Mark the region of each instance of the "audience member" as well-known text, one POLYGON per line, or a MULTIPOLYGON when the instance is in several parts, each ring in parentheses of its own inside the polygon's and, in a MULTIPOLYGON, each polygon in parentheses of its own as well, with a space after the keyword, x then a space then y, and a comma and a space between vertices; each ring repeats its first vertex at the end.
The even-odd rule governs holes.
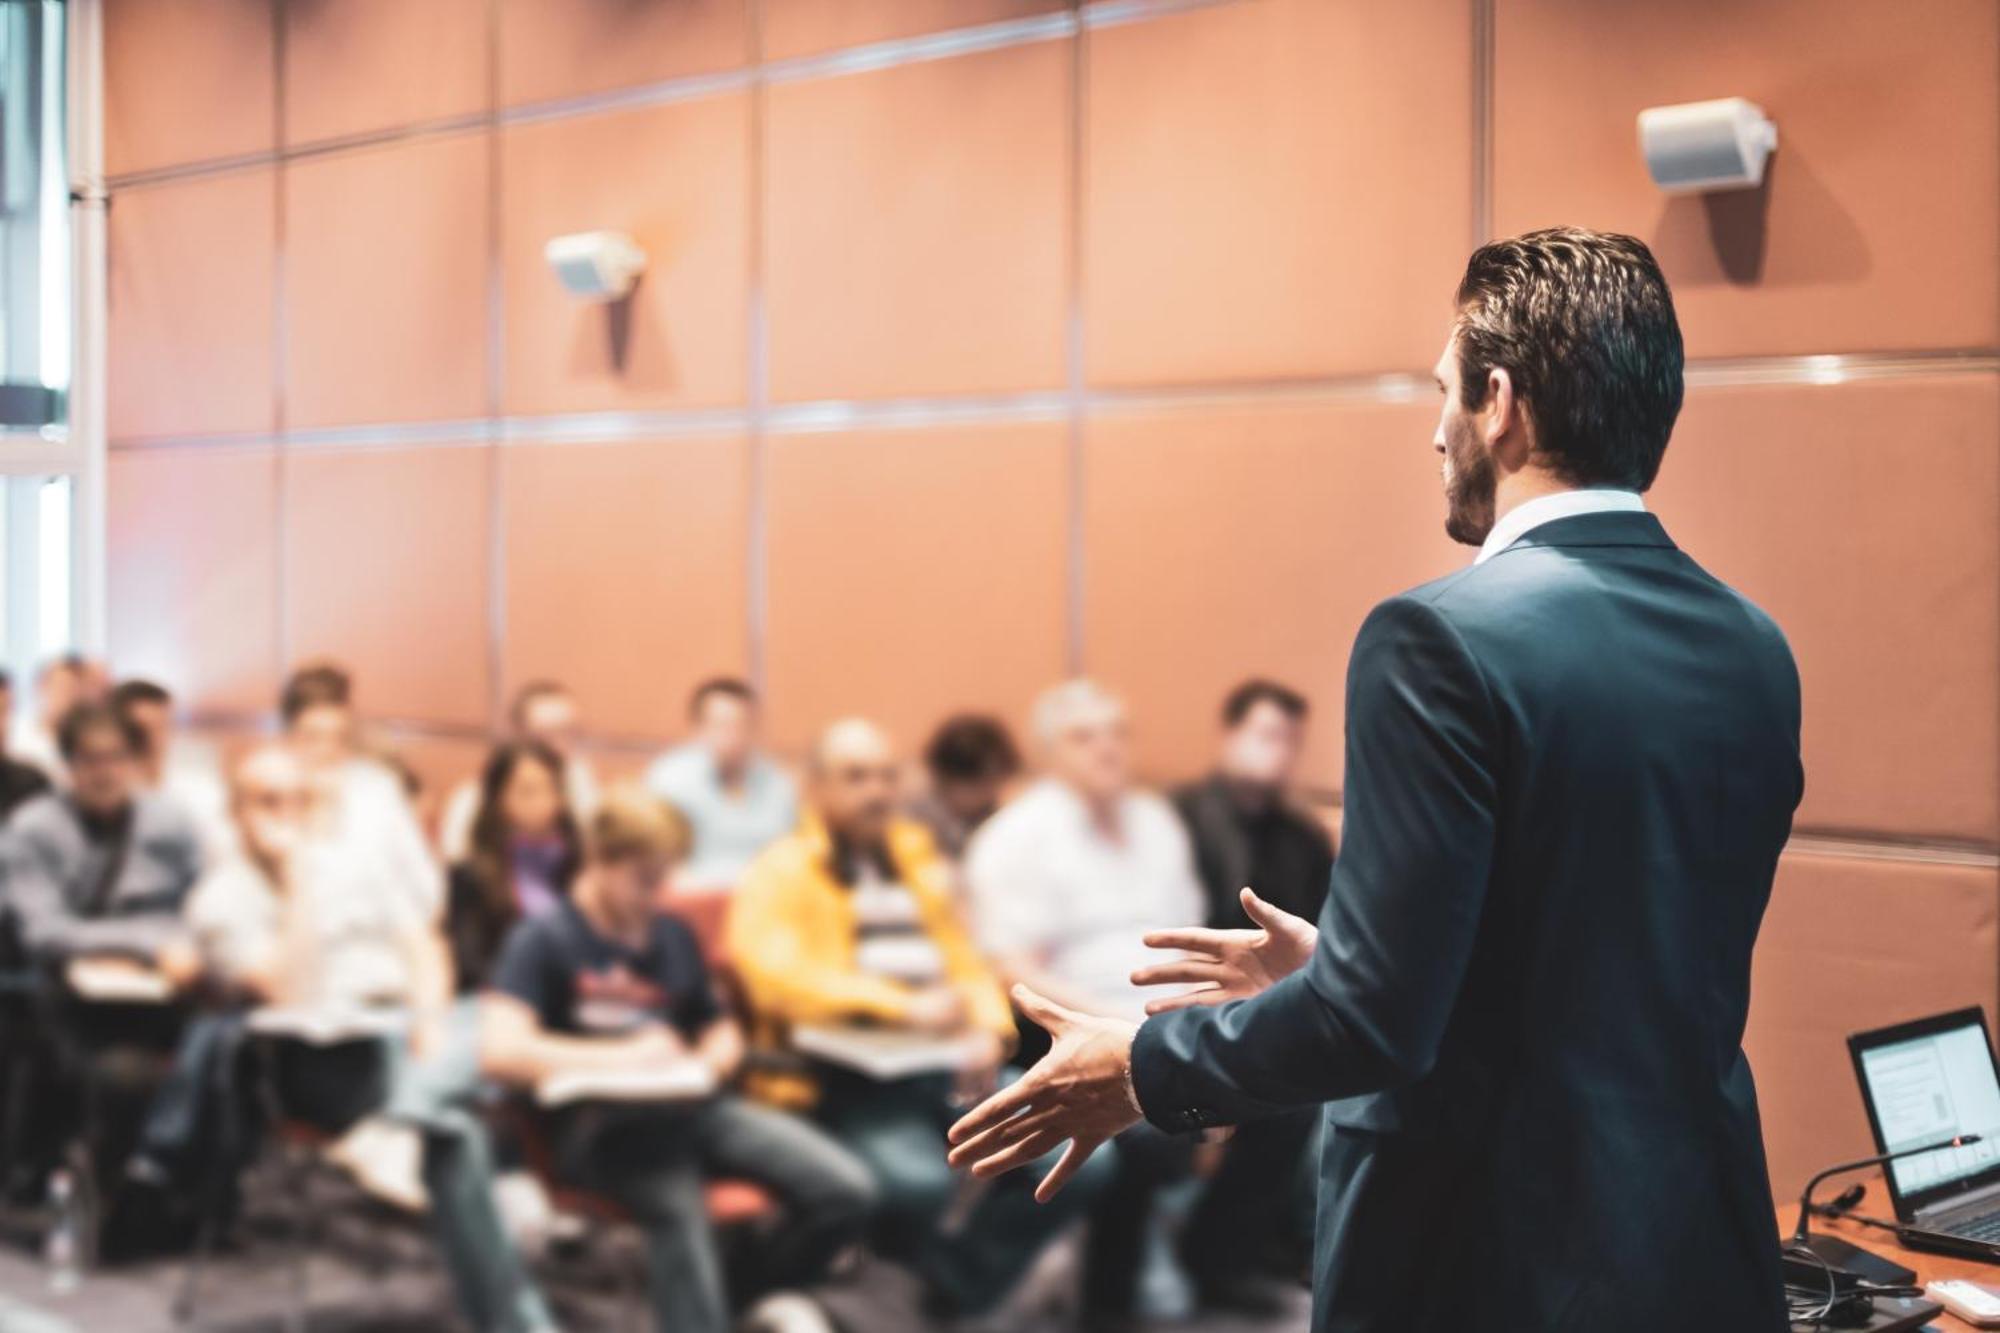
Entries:
MULTIPOLYGON (((163 996, 189 979, 180 910, 203 865, 194 824, 177 805, 140 785, 139 764, 146 740, 135 725, 101 702, 73 706, 58 725, 57 740, 68 769, 69 791, 37 796, 21 807, 0 834, 0 877, 20 940, 32 956, 62 969, 60 1021, 69 1037, 86 1050, 166 1052, 200 1043, 203 1033, 172 1003, 108 1002, 104 986, 112 977, 127 977, 143 996, 159 985, 163 996), (86 987, 72 969, 87 962, 97 980, 86 987)), ((148 1176, 143 1151, 122 1164, 144 1192, 120 1191, 111 1201, 104 1245, 115 1252, 134 1245, 150 1248, 168 1233, 159 1205, 177 1202, 156 1187, 170 1182, 148 1176)), ((148 1125, 173 1095, 170 1077, 144 1118, 148 1125)), ((130 1121, 118 1116, 117 1140, 127 1145, 130 1121)))
MULTIPOLYGON (((1173 799, 1192 836, 1197 866, 1208 897, 1208 925, 1222 930, 1262 927, 1246 911, 1241 892, 1251 886, 1259 898, 1305 920, 1317 920, 1329 883, 1334 853, 1325 826, 1293 798, 1292 785, 1305 739, 1309 708, 1306 698, 1281 684, 1254 678, 1231 690, 1224 703, 1222 744, 1216 767, 1207 778, 1178 789, 1173 799)), ((1312 1107, 1245 1124, 1232 1138, 1181 1233, 1180 1250, 1205 1306, 1268 1314, 1275 1305, 1269 1277, 1296 1277, 1305 1259, 1312 1232, 1312 1152, 1319 1111, 1312 1107)))
POLYGON ((976 937, 1010 981, 1023 982, 1065 1007, 1143 1018, 1147 995, 1130 981, 1131 972, 1155 960, 1141 940, 1148 930, 1197 924, 1207 916, 1187 833, 1166 799, 1132 786, 1126 712, 1122 701, 1091 681, 1074 680, 1047 690, 1035 705, 1035 727, 1046 774, 993 816, 969 843, 965 872, 976 937))
POLYGON ((424 1181, 434 1228, 462 1310, 472 1327, 504 1333, 542 1333, 555 1327, 501 1223, 494 1203, 491 1150, 483 1125, 457 1103, 476 1075, 475 1032, 453 1033, 445 1005, 451 989, 449 961, 435 929, 398 886, 372 875, 326 827, 325 794, 293 749, 267 746, 246 757, 237 770, 233 801, 240 853, 204 878, 189 903, 189 919, 209 974, 221 985, 255 1003, 333 1013, 384 1006, 409 1012, 413 1023, 410 1053, 392 1041, 348 1043, 317 1049, 279 1044, 275 1074, 290 1112, 338 1133, 385 1107, 420 1130, 424 1181))
MULTIPOLYGON (((682 922, 654 908, 660 884, 688 848, 687 824, 672 808, 642 792, 609 793, 589 823, 586 859, 566 899, 549 912, 524 918, 509 937, 484 1002, 482 1057, 490 1075, 522 1086, 577 1072, 652 1070, 689 1066, 699 1081, 728 1082, 744 1053, 741 1032, 720 1006, 697 941, 682 922)), ((658 1327, 684 1333, 722 1333, 731 1326, 723 1276, 706 1210, 702 1178, 717 1174, 754 1180, 776 1195, 787 1217, 782 1233, 767 1240, 761 1269, 773 1283, 808 1283, 820 1277, 835 1254, 860 1234, 874 1197, 866 1170, 843 1149, 805 1122, 725 1092, 677 1102, 583 1104, 558 1114, 554 1128, 557 1160, 570 1179, 622 1202, 647 1232, 651 1296, 658 1327)))
MULTIPOLYGON (((574 696, 559 682, 540 680, 524 685, 515 695, 508 712, 510 739, 538 741, 558 757, 562 784, 569 810, 579 819, 587 819, 594 810, 597 798, 597 780, 588 759, 580 751, 579 711, 574 696)), ((471 778, 455 787, 444 808, 439 827, 439 847, 448 864, 464 861, 471 855, 475 820, 482 804, 481 783, 471 778)))
POLYGON ((7 750, 18 758, 39 767, 60 785, 68 779, 60 752, 57 733, 61 719, 78 703, 101 702, 107 687, 103 668, 84 655, 72 651, 47 661, 37 673, 34 686, 34 712, 14 715, 7 750))
POLYGON ((89 955, 112 955, 153 965, 181 938, 179 908, 202 868, 201 844, 191 819, 177 805, 140 786, 140 763, 146 740, 135 725, 103 703, 84 703, 71 708, 58 727, 58 746, 67 768, 71 790, 35 797, 16 811, 0 838, 0 876, 24 944, 39 957, 57 959, 89 955))
POLYGON ((688 709, 694 737, 657 759, 646 774, 646 786, 676 807, 691 821, 694 843, 692 855, 677 879, 682 888, 724 889, 733 887, 759 852, 792 829, 797 819, 797 795, 791 778, 756 747, 759 702, 750 687, 740 680, 721 678, 704 682, 694 692, 688 709))
MULTIPOLYGON (((1014 1026, 1007 998, 960 922, 948 871, 922 827, 894 813, 898 770, 886 736, 868 722, 848 720, 829 727, 811 754, 811 810, 801 827, 756 859, 731 904, 726 942, 765 1038, 780 1039, 797 1025, 861 1025, 960 1041, 959 1095, 992 1085, 1014 1040, 1014 1026)), ((766 1091, 813 1103, 821 1121, 867 1162, 883 1193, 878 1240, 886 1253, 912 1261, 941 1313, 980 1315, 1002 1300, 1042 1247, 1092 1194, 1091 1184, 1076 1181, 1051 1208, 1036 1205, 1029 1191, 1053 1160, 979 1195, 961 1220, 942 1224, 961 1187, 945 1159, 944 1131, 953 1116, 954 1077, 949 1073, 879 1082, 833 1066, 816 1066, 811 1081, 766 1091)))
POLYGON ((279 702, 285 741, 323 791, 327 804, 327 838, 370 868, 366 872, 403 891, 424 921, 436 920, 443 907, 444 878, 415 815, 402 777, 383 763, 362 753, 357 741, 351 677, 341 666, 318 662, 296 670, 285 683, 279 702))
MULTIPOLYGON (((1035 729, 1047 775, 992 817, 971 840, 964 871, 979 941, 1007 976, 1070 1008, 1143 1019, 1147 996, 1130 977, 1153 960, 1142 940, 1148 931, 1196 924, 1207 916, 1187 834, 1166 799, 1133 787, 1124 704, 1092 681, 1074 680, 1047 690, 1035 707, 1035 729)), ((1108 1324, 1132 1317, 1149 1242, 1156 1234, 1152 1205, 1159 1188, 1192 1172, 1193 1144, 1141 1124, 1119 1138, 1116 1175, 1094 1211, 1085 1276, 1086 1300, 1092 1319, 1108 1324)))
POLYGON ((562 903, 581 860, 580 828, 563 786, 564 764, 558 753, 542 741, 522 739, 502 743, 492 751, 479 780, 476 812, 470 828, 466 856, 451 867, 446 923, 460 992, 483 989, 507 935, 519 920, 544 916, 562 903))
MULTIPOLYGON (((41 768, 14 755, 6 749, 5 729, 0 729, 0 824, 4 823, 16 809, 33 797, 49 791, 52 785, 48 774, 41 768)), ((12 675, 0 668, 0 720, 13 716, 12 675)))
POLYGON ((999 808, 1007 787, 1020 770, 1020 757, 1007 727, 996 718, 961 713, 948 719, 937 728, 923 753, 928 779, 927 789, 910 802, 906 813, 929 829, 940 851, 954 862, 960 860, 973 833, 999 808))
POLYGON ((1252 927, 1239 898, 1247 885, 1266 901, 1307 920, 1316 920, 1328 887, 1334 856, 1326 827, 1294 798, 1292 786, 1305 739, 1310 706, 1302 694, 1267 680, 1249 680, 1232 690, 1224 702, 1222 746, 1216 767, 1209 777, 1176 790, 1173 800, 1192 837, 1197 868, 1208 897, 1208 925, 1220 929, 1252 927))
POLYGON ((193 819, 202 838, 205 855, 212 862, 227 853, 235 830, 229 814, 229 799, 214 752, 185 743, 176 734, 171 693, 162 686, 150 680, 128 679, 115 686, 108 697, 112 706, 137 726, 147 741, 141 767, 144 784, 178 802, 193 819))

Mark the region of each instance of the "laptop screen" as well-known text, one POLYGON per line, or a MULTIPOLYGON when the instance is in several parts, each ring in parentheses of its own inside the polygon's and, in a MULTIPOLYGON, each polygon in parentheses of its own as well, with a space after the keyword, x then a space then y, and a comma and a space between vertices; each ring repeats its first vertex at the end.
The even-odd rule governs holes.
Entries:
POLYGON ((1966 1023, 1857 1051, 1862 1082, 1874 1112, 1884 1152, 1893 1152, 1966 1134, 1981 1135, 1980 1142, 1918 1155, 1889 1164, 1897 1191, 1904 1196, 1929 1191, 2000 1164, 2000 1085, 1981 1019, 1975 1011, 1966 1023))

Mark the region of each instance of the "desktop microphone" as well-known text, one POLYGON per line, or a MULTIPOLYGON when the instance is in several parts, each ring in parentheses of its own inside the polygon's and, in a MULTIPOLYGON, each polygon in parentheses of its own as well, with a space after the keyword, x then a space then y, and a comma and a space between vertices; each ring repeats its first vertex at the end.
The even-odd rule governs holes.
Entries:
POLYGON ((1863 1158, 1826 1168, 1809 1179, 1801 1193, 1797 1220, 1792 1239, 1793 1243, 1804 1244, 1808 1238, 1812 1195, 1817 1186, 1833 1176, 1873 1166, 1884 1165, 1900 1159, 1978 1143, 1982 1136, 1975 1134, 1963 1134, 1944 1141, 1863 1158))
POLYGON ((1833 1235, 1812 1236, 1808 1225, 1813 1211, 1812 1196, 1815 1189, 1828 1178, 1850 1171, 1883 1165, 1905 1158, 1977 1143, 1981 1135, 1963 1134, 1947 1140, 1868 1157, 1831 1166, 1811 1177, 1800 1194, 1798 1220, 1788 1245, 1808 1249, 1831 1269, 1852 1281, 1857 1278, 1888 1285, 1903 1285, 1914 1281, 1914 1272, 1833 1235))

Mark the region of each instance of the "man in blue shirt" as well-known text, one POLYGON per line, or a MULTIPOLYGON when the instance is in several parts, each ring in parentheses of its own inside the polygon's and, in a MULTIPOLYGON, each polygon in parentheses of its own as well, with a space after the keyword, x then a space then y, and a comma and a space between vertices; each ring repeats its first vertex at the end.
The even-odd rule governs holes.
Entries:
POLYGON ((794 780, 757 748, 758 700, 749 685, 735 678, 716 678, 697 687, 688 706, 693 738, 654 761, 644 779, 649 790, 679 809, 692 826, 693 850, 677 881, 682 888, 732 889, 748 865, 766 846, 793 830, 799 814, 794 780))

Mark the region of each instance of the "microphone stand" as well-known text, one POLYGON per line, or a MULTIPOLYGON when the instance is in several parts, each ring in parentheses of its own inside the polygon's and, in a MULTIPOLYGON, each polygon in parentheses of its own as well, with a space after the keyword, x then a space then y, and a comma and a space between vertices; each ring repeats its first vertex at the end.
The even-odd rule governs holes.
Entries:
POLYGON ((1826 1168, 1809 1179, 1801 1193, 1797 1221, 1788 1244, 1809 1250, 1838 1273, 1887 1285, 1903 1285, 1914 1281, 1914 1272, 1836 1236, 1811 1234, 1812 1194, 1821 1183, 1836 1175, 1875 1166, 1883 1166, 1900 1159, 1972 1144, 1981 1140, 1978 1134, 1963 1134, 1944 1141, 1858 1159, 1826 1168))

